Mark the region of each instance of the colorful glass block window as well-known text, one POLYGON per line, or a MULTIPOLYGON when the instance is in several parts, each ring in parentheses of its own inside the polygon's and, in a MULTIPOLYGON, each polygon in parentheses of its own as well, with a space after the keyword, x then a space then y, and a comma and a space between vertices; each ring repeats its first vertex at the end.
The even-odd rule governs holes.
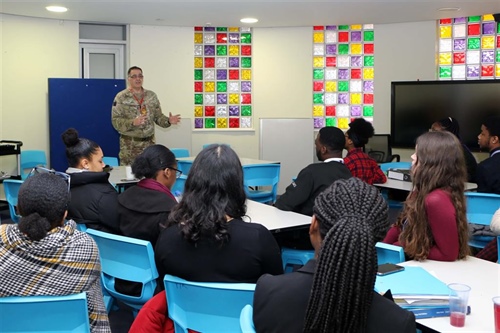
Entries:
POLYGON ((374 97, 373 91, 374 83, 374 28, 372 24, 365 25, 313 26, 313 76, 312 107, 314 123, 314 128, 318 129, 327 126, 335 126, 345 130, 353 118, 362 117, 369 121, 373 121, 374 97))
POLYGON ((437 75, 440 80, 500 79, 500 24, 495 22, 492 14, 486 14, 488 15, 464 17, 451 19, 442 19, 438 21, 438 35, 439 39, 438 52, 438 71, 437 75))
POLYGON ((252 33, 251 28, 241 27, 194 27, 194 129, 240 129, 253 128, 252 97, 252 33))

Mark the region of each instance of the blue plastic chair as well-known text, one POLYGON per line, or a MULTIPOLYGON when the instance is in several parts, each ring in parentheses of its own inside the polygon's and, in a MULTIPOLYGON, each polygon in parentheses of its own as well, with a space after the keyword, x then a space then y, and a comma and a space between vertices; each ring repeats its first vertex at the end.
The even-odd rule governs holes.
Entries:
POLYGON ((119 161, 117 157, 103 157, 103 159, 102 160, 105 165, 109 165, 110 166, 115 167, 119 166, 119 161))
POLYGON ((209 144, 205 144, 201 147, 204 149, 211 145, 215 144, 224 145, 228 147, 232 147, 228 144, 222 143, 211 143, 209 144))
POLYGON ((179 160, 177 161, 178 165, 178 169, 182 171, 183 175, 187 177, 189 173, 191 167, 193 163, 193 161, 181 160, 179 160))
POLYGON ((184 148, 170 148, 170 149, 177 159, 178 158, 185 157, 189 157, 190 155, 189 150, 184 148))
POLYGON ((187 178, 188 177, 183 174, 180 178, 176 179, 176 181, 173 186, 171 191, 177 198, 178 194, 183 194, 185 185, 187 178))
POLYGON ((293 272, 294 265, 298 265, 302 266, 306 264, 309 260, 314 258, 315 251, 311 250, 300 250, 283 247, 281 252, 283 265, 284 274, 293 272))
POLYGON ((387 163, 383 163, 379 164, 381 169, 384 173, 387 173, 388 169, 392 168, 405 169, 410 169, 411 167, 411 162, 391 162, 387 163))
POLYGON ((86 333, 90 332, 86 293, 81 293, 62 296, 30 296, 0 297, 0 315, 1 319, 0 332, 71 332, 86 333))
POLYGON ((376 242, 376 248, 378 264, 379 265, 387 263, 397 264, 405 261, 405 257, 404 250, 402 247, 390 244, 386 244, 381 242, 376 242))
POLYGON ((174 321, 175 329, 176 333, 182 332, 187 333, 188 328, 199 332, 208 333, 233 332, 240 332, 240 317, 241 309, 247 304, 252 304, 255 287, 255 284, 241 283, 214 283, 192 282, 170 275, 165 275, 164 279, 168 308, 169 317, 174 321))
POLYGON ((246 305, 245 305, 241 311, 240 316, 240 324, 241 332, 244 333, 256 333, 255 328, 253 321, 253 309, 252 305, 248 304, 246 305))
MULTIPOLYGON (((466 209, 467 219, 469 223, 485 225, 489 226, 492 218, 496 210, 500 208, 500 195, 487 193, 465 192, 466 203, 467 207, 466 209)), ((483 248, 495 237, 489 236, 472 236, 469 240, 469 245, 478 248, 483 248)))
POLYGON ((118 300, 133 308, 135 315, 148 300, 152 298, 157 284, 156 280, 159 276, 156 268, 153 249, 151 243, 147 241, 107 233, 90 228, 86 231, 95 241, 99 249, 102 269, 102 282, 104 288, 109 295, 118 300), (115 290, 115 278, 141 283, 143 284, 140 296, 132 296, 121 293, 115 290))
POLYGON ((17 206, 19 190, 24 181, 20 180, 6 179, 3 183, 4 190, 7 203, 8 203, 11 219, 14 223, 18 223, 21 216, 17 214, 16 207, 17 206))
POLYGON ((278 184, 279 184, 281 164, 253 164, 243 166, 243 180, 245 193, 248 199, 263 203, 271 202, 273 203, 276 201, 278 184), (249 189, 249 187, 257 188, 258 187, 271 187, 270 190, 249 189))
POLYGON ((21 151, 20 158, 20 165, 21 169, 20 171, 22 179, 26 179, 29 174, 34 167, 39 166, 47 167, 47 161, 45 151, 39 150, 27 150, 21 151))

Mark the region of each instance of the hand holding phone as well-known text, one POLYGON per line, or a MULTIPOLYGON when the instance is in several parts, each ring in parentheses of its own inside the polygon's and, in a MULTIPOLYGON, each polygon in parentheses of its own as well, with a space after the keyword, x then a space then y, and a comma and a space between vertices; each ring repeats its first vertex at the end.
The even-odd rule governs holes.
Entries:
POLYGON ((382 276, 402 271, 405 269, 403 266, 401 266, 394 264, 387 263, 385 264, 378 265, 377 275, 382 276))

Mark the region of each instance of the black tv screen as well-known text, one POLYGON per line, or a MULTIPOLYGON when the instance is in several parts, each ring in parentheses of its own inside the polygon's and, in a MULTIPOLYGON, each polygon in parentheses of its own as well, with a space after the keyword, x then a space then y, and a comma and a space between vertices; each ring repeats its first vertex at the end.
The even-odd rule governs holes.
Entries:
POLYGON ((448 117, 454 117, 459 123, 462 142, 475 152, 479 150, 477 137, 480 132, 483 119, 491 115, 500 115, 500 80, 478 80, 476 81, 429 81, 391 82, 391 130, 392 146, 400 148, 410 148, 414 147, 416 139, 419 135, 429 130, 431 126, 435 121, 448 117))

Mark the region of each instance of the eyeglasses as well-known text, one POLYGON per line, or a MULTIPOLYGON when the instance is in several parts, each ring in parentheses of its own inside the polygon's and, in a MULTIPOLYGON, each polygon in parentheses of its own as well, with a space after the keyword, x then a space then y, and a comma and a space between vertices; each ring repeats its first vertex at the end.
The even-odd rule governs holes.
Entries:
POLYGON ((67 187, 69 193, 70 191, 70 179, 71 179, 70 175, 66 174, 67 173, 60 172, 42 167, 34 167, 29 173, 27 178, 28 178, 34 175, 39 174, 47 173, 52 174, 61 178, 67 183, 67 187))
POLYGON ((172 167, 167 167, 167 169, 170 169, 175 171, 176 173, 176 179, 180 178, 182 174, 182 171, 174 168, 172 167))
POLYGON ((133 74, 135 75, 129 75, 128 77, 132 79, 136 79, 137 78, 142 79, 145 77, 141 74, 137 75, 133 74))

